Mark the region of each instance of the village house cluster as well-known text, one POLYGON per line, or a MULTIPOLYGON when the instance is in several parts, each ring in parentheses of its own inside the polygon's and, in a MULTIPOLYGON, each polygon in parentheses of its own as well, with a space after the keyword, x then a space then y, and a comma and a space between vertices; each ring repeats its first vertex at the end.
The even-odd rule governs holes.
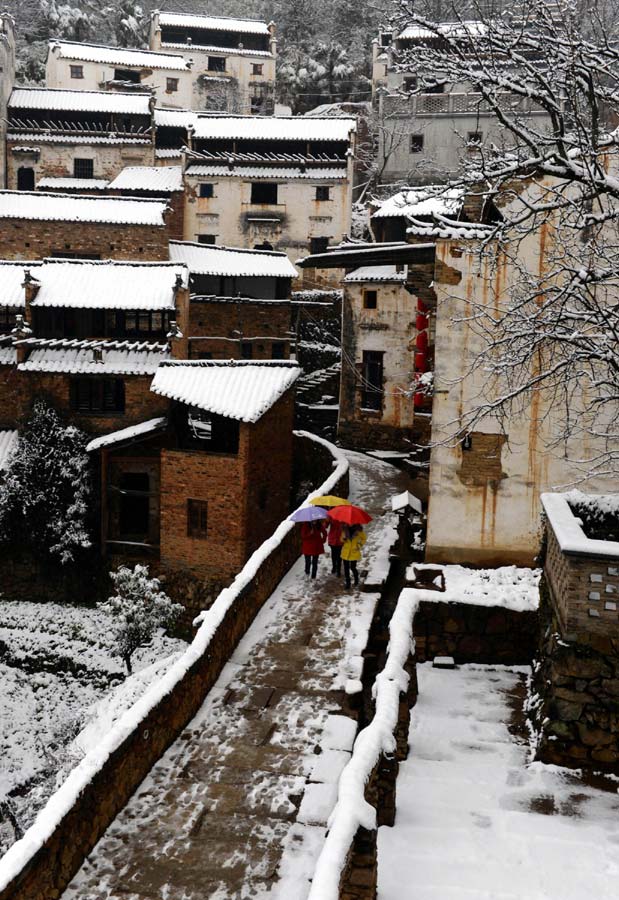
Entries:
MULTIPOLYGON (((437 83, 434 91, 420 94, 398 58, 429 37, 417 28, 382 34, 373 42, 373 113, 380 122, 381 198, 369 208, 367 244, 351 237, 357 122, 349 113, 289 116, 275 104, 276 25, 252 20, 154 12, 148 51, 53 40, 49 44, 45 88, 15 85, 15 39, 11 17, 0 18, 0 188, 0 368, 4 459, 36 396, 44 396, 92 436, 90 450, 101 470, 101 548, 149 554, 167 565, 228 577, 287 510, 286 491, 272 491, 271 466, 289 486, 294 381, 298 376, 292 289, 303 289, 308 303, 316 302, 316 291, 335 287, 343 292, 338 436, 344 444, 413 456, 420 496, 429 499, 427 559, 447 562, 531 564, 538 548, 539 493, 570 476, 566 462, 542 455, 542 434, 553 418, 542 405, 512 422, 509 444, 493 423, 446 443, 447 427, 473 402, 477 378, 461 379, 476 341, 465 315, 455 327, 454 308, 478 301, 491 274, 474 271, 471 251, 501 213, 493 203, 443 184, 461 156, 499 138, 499 124, 468 85, 437 83), (220 525, 216 491, 243 510, 227 555, 214 538, 220 525)), ((533 259, 545 254, 541 232, 522 251, 533 259)), ((505 264, 500 291, 508 292, 517 272, 505 264)), ((539 109, 520 110, 544 127, 539 109)))

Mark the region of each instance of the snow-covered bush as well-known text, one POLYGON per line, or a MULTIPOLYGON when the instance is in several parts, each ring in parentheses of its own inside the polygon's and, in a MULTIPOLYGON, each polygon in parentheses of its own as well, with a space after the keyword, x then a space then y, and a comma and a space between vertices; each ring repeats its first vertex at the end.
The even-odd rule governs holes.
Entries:
POLYGON ((78 552, 91 546, 87 527, 88 505, 91 489, 88 457, 85 452, 87 437, 77 428, 63 423, 54 409, 37 400, 31 417, 19 439, 17 448, 12 456, 3 481, 0 485, 0 543, 28 548, 46 558, 50 557, 63 564, 75 561, 78 552))
POLYGON ((182 605, 174 603, 161 589, 161 583, 157 578, 149 577, 148 567, 137 564, 133 570, 125 566, 119 567, 117 571, 110 573, 116 592, 105 601, 99 603, 98 607, 111 615, 115 622, 116 655, 120 656, 126 665, 128 675, 132 673, 131 658, 135 650, 150 643, 157 629, 171 626, 183 610, 182 605))

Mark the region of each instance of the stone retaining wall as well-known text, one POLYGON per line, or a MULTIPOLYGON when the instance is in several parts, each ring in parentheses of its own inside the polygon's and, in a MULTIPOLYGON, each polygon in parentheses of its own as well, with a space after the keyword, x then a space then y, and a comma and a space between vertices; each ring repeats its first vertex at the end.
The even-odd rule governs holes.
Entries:
MULTIPOLYGON (((207 619, 203 624, 206 634, 199 634, 177 666, 187 663, 182 676, 166 685, 167 676, 151 690, 164 693, 149 707, 149 692, 120 721, 91 760, 87 757, 70 776, 23 838, 12 847, 0 862, 0 900, 57 900, 85 858, 154 765, 196 714, 230 656, 262 606, 300 554, 298 532, 286 524, 280 526, 277 542, 266 555, 258 550, 228 590, 233 596, 224 598, 225 590, 218 600, 229 600, 220 620, 207 619)), ((325 442, 319 442, 316 456, 329 463, 321 491, 348 495, 348 466, 343 460, 333 474, 334 457, 325 442)), ((308 442, 312 436, 301 434, 302 441, 308 442)))

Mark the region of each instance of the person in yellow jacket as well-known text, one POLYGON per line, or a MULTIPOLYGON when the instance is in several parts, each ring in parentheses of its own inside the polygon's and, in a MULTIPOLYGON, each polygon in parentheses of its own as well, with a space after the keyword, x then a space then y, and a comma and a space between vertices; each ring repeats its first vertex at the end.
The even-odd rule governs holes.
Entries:
POLYGON ((346 587, 351 589, 351 570, 353 575, 355 586, 359 585, 359 576, 357 568, 357 563, 362 557, 362 548, 366 541, 366 537, 365 533, 360 525, 354 525, 349 528, 345 528, 343 533, 344 540, 341 551, 341 558, 344 564, 344 570, 346 587))

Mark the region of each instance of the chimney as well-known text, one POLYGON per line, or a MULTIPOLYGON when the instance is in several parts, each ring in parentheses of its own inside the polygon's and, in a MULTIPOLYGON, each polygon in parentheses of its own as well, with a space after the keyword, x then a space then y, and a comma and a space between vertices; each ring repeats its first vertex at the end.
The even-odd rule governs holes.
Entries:
POLYGON ((93 348, 92 354, 93 356, 93 362, 103 364, 103 351, 102 347, 98 346, 93 348))
POLYGON ((32 331, 22 314, 17 314, 15 327, 12 329, 11 334, 16 352, 16 363, 19 364, 25 361, 28 355, 29 348, 25 341, 32 336, 32 331))

